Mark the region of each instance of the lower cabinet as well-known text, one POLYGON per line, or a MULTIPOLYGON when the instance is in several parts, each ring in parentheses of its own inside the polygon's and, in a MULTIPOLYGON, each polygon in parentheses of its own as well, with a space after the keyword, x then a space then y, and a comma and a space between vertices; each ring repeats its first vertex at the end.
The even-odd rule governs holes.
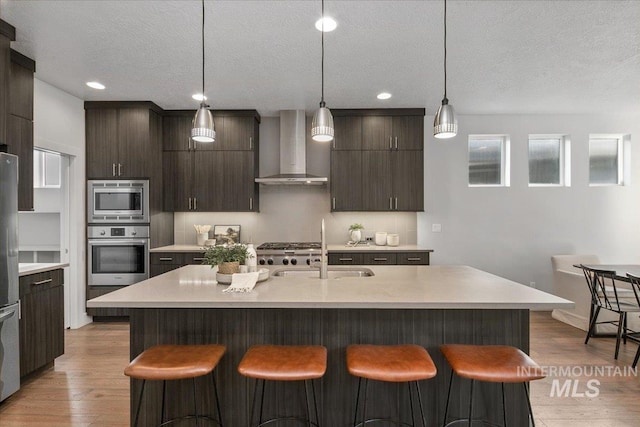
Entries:
POLYGON ((20 344, 20 373, 21 377, 31 373, 53 362, 55 358, 64 353, 64 310, 63 269, 56 269, 51 271, 22 276, 19 280, 19 289, 21 305, 21 317, 19 322, 20 344))
POLYGON ((429 259, 430 251, 404 251, 400 252, 392 251, 372 251, 354 252, 350 251, 348 252, 330 252, 328 258, 329 265, 421 265, 429 265, 429 259))
POLYGON ((186 265, 195 264, 202 264, 204 257, 204 252, 153 252, 150 257, 150 277, 153 277, 181 267, 186 265))
MULTIPOLYGON (((129 317, 129 308, 86 308, 86 313, 89 315, 94 317, 93 321, 108 320, 112 319, 101 319, 99 318, 116 317, 129 317)), ((87 300, 109 293, 122 288, 122 286, 94 286, 92 287, 88 287, 87 292, 87 300)))

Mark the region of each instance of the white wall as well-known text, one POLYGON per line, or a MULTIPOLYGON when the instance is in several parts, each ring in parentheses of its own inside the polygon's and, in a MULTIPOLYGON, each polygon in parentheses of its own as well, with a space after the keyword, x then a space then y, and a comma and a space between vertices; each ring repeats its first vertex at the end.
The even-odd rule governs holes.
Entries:
POLYGON ((34 82, 34 147, 49 149, 70 156, 70 162, 68 182, 70 191, 69 198, 69 217, 71 226, 67 248, 69 252, 69 267, 65 276, 65 291, 69 293, 69 301, 71 302, 69 323, 72 328, 76 328, 92 321, 85 313, 86 286, 85 269, 85 256, 86 236, 85 225, 85 142, 84 101, 58 89, 36 78, 34 82))
POLYGON ((533 281, 541 290, 552 291, 550 256, 557 254, 597 254, 603 262, 619 263, 640 262, 640 168, 636 165, 640 155, 640 117, 628 115, 604 116, 554 115, 491 115, 487 116, 459 116, 459 136, 449 140, 436 140, 431 133, 432 117, 425 118, 425 212, 418 214, 418 244, 433 248, 432 264, 467 264, 527 285, 533 281), (571 139, 571 188, 528 188, 528 134, 568 134, 571 139), (468 134, 509 134, 511 141, 511 186, 507 188, 468 188, 468 134), (588 187, 588 139, 590 133, 631 134, 630 152, 631 160, 630 180, 625 186, 588 187), (433 223, 442 224, 442 233, 431 232, 433 223))

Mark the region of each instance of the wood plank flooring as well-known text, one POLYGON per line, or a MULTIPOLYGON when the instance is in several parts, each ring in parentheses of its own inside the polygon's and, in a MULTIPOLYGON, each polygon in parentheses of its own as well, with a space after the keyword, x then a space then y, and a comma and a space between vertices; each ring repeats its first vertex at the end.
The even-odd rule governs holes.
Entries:
MULTIPOLYGON (((129 380, 121 373, 129 360, 129 326, 125 323, 100 323, 88 325, 80 329, 66 331, 65 355, 57 359, 54 367, 27 381, 20 391, 0 405, 0 427, 70 426, 129 426, 129 380)), ((579 381, 576 391, 580 393, 587 391, 586 380, 599 380, 599 395, 592 397, 569 396, 565 397, 550 397, 554 379, 563 385, 566 378, 557 376, 532 383, 532 401, 537 427, 636 427, 640 425, 640 378, 633 376, 592 376, 570 377, 579 381)), ((637 350, 637 344, 632 343, 622 346, 618 362, 613 360, 615 340, 611 338, 592 339, 585 347, 583 332, 555 320, 546 312, 534 312, 531 316, 531 355, 541 365, 552 367, 579 367, 588 374, 589 367, 612 366, 629 367, 637 350)))

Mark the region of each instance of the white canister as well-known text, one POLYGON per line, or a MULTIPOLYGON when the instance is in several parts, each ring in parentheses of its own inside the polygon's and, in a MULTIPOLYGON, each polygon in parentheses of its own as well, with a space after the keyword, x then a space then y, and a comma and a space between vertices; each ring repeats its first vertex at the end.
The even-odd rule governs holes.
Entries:
POLYGON ((387 245, 390 246, 398 246, 399 244, 399 234, 388 234, 387 237, 387 245))
POLYGON ((202 246, 204 246, 206 241, 209 239, 208 231, 203 233, 197 233, 197 245, 202 246))
POLYGON ((248 268, 248 272, 256 272, 257 270, 257 254, 254 248, 253 244, 249 244, 248 243, 247 248, 248 255, 245 261, 245 264, 248 268))
POLYGON ((375 244, 379 246, 383 246, 387 244, 387 232, 376 232, 375 235, 375 244))

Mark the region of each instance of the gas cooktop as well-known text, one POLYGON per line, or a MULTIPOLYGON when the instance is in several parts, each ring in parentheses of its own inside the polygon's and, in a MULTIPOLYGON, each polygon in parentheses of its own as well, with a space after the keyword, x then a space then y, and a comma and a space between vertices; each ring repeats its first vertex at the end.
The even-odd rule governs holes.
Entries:
POLYGON ((312 262, 320 262, 319 256, 321 253, 321 243, 317 242, 268 242, 257 247, 258 264, 263 265, 305 265, 303 264, 311 265, 312 262))
POLYGON ((257 250, 285 250, 289 251, 302 250, 311 250, 315 249, 320 250, 321 246, 320 242, 268 242, 264 243, 257 247, 257 250))

